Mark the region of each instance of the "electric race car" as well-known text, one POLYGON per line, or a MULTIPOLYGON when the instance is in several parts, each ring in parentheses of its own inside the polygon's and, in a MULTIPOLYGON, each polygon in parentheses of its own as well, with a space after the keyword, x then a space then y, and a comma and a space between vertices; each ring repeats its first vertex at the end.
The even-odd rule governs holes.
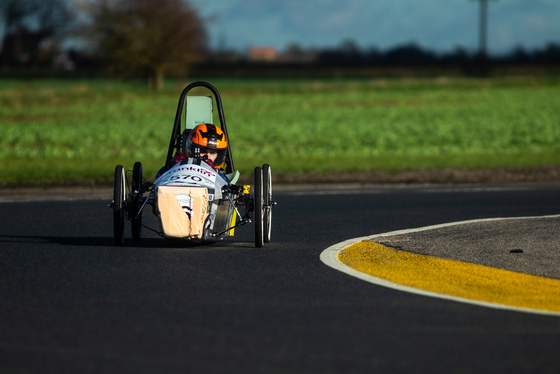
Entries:
POLYGON ((113 201, 108 205, 113 211, 115 245, 122 246, 124 242, 125 223, 130 222, 132 240, 140 240, 142 227, 148 229, 169 240, 209 241, 233 236, 235 228, 254 221, 255 247, 261 247, 270 241, 271 231, 272 207, 276 204, 272 199, 272 182, 270 165, 266 164, 254 168, 254 186, 236 184, 240 174, 234 167, 229 138, 220 95, 216 88, 207 82, 195 82, 188 85, 181 93, 165 164, 152 183, 144 178, 142 164, 136 161, 132 170, 127 172, 122 165, 117 165, 115 171, 113 201), (155 228, 144 225, 142 219, 144 211, 152 211, 158 219, 159 227, 155 228), (187 95, 194 87, 203 87, 209 90, 213 96, 199 96, 187 95), (213 110, 215 100, 220 126, 213 125, 213 110))

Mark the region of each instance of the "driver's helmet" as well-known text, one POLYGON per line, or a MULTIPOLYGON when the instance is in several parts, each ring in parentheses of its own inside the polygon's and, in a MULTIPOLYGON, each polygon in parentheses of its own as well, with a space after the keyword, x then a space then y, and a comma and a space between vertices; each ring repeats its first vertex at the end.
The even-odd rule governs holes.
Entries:
POLYGON ((218 169, 222 167, 225 161, 227 148, 227 140, 223 131, 218 127, 212 124, 203 123, 196 126, 190 133, 187 140, 186 147, 187 157, 202 159, 209 163, 213 168, 218 169), (209 149, 217 152, 216 160, 212 163, 205 159, 205 157, 201 157, 201 153, 206 153, 209 149))

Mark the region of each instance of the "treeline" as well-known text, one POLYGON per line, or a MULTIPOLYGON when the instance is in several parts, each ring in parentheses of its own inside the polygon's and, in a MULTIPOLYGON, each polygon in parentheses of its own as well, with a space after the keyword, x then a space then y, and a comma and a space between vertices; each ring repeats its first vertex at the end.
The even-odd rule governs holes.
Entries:
POLYGON ((372 77, 462 75, 552 74, 560 74, 560 43, 550 43, 546 46, 529 50, 519 47, 509 53, 498 56, 482 56, 459 47, 450 53, 440 53, 423 48, 415 44, 400 45, 383 51, 373 48, 363 50, 357 47, 355 43, 346 43, 336 48, 328 48, 317 50, 303 50, 299 48, 289 49, 274 60, 255 60, 246 55, 242 55, 234 51, 222 52, 210 52, 204 62, 195 65, 192 70, 194 74, 202 76, 263 77, 372 77))
POLYGON ((465 48, 457 48, 453 51, 445 53, 440 53, 421 47, 413 43, 397 46, 384 51, 377 49, 362 50, 357 48, 346 48, 326 49, 318 52, 316 62, 326 64, 355 64, 382 65, 427 65, 450 64, 466 64, 483 60, 493 63, 526 64, 560 64, 560 43, 550 43, 546 46, 529 50, 522 47, 517 47, 509 53, 501 55, 482 56, 477 53, 469 53, 465 48))

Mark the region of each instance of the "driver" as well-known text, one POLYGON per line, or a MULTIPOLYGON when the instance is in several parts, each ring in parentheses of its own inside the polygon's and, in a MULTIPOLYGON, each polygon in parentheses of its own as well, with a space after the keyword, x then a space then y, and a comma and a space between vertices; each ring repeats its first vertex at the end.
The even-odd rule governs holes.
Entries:
MULTIPOLYGON (((212 124, 203 123, 196 126, 189 134, 186 144, 186 156, 188 158, 199 159, 205 162, 211 167, 225 180, 229 183, 229 180, 221 170, 225 162, 228 142, 224 133, 219 127, 212 124)), ((173 160, 172 165, 177 163, 183 161, 185 157, 179 150, 173 160)), ((167 171, 162 169, 158 174, 158 176, 167 171)))
POLYGON ((225 161, 227 148, 227 141, 225 135, 221 129, 215 125, 202 123, 196 126, 190 133, 187 140, 186 147, 187 157, 190 158, 200 159, 204 161, 210 166, 216 170, 220 169, 223 165, 225 161))

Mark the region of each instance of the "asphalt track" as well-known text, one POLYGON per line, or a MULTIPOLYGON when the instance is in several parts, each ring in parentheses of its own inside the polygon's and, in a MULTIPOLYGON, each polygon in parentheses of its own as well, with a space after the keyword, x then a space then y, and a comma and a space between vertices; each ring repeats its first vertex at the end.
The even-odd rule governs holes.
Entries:
MULTIPOLYGON (((276 191, 272 244, 260 250, 252 247, 252 228, 239 228, 236 240, 195 247, 166 246, 162 239, 148 233, 146 239, 119 249, 112 246, 110 213, 103 199, 62 198, 21 201, 6 199, 0 205, 0 372, 106 372, 311 373, 373 372, 556 373, 560 368, 559 343, 560 321, 559 317, 492 308, 419 295, 375 285, 325 266, 318 257, 327 248, 350 239, 451 222, 485 218, 557 215, 560 209, 560 186, 519 185, 515 186, 395 187, 350 187, 343 190, 319 187, 276 191)), ((506 263, 510 254, 515 262, 524 256, 537 258, 547 251, 531 252, 531 245, 504 245, 503 249, 523 249, 523 252, 496 252, 506 263)), ((503 242, 502 228, 496 231, 467 230, 460 238, 503 242)), ((414 250, 434 257, 432 239, 422 236, 414 250)), ((554 254, 550 250, 539 272, 554 278, 554 254)), ((394 246, 405 248, 406 243, 392 238, 394 246)))

